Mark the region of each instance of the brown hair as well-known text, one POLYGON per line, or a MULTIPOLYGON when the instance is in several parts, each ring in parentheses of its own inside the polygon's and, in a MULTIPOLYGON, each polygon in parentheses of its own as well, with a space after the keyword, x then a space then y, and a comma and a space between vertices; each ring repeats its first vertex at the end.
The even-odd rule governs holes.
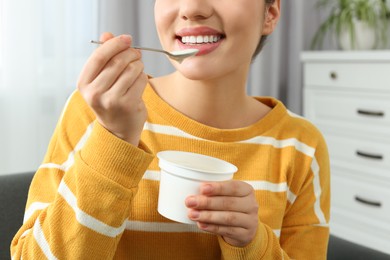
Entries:
MULTIPOLYGON (((253 61, 256 57, 261 51, 265 44, 268 37, 267 35, 263 35, 260 40, 258 45, 257 46, 257 47, 252 57, 252 59, 253 61)), ((276 0, 265 0, 267 6, 272 5, 275 1, 276 0)))

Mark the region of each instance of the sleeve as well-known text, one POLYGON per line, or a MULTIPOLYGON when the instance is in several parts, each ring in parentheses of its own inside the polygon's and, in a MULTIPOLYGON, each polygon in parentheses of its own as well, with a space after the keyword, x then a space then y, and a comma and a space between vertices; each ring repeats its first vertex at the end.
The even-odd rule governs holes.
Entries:
POLYGON ((327 257, 327 251, 329 236, 330 202, 330 174, 329 157, 327 147, 322 135, 317 132, 318 139, 319 141, 314 149, 313 155, 297 156, 305 159, 296 159, 294 170, 294 176, 289 183, 290 188, 299 186, 295 195, 290 200, 294 202, 288 202, 283 220, 283 224, 279 238, 271 228, 263 223, 259 224, 257 234, 253 241, 245 247, 234 247, 225 242, 220 236, 219 241, 222 253, 222 259, 258 260, 259 259, 300 259, 325 260, 327 257))
POLYGON ((39 168, 34 177, 30 187, 23 224, 15 236, 11 244, 11 251, 12 259, 111 259, 115 254, 117 245, 125 228, 131 202, 137 191, 138 184, 151 161, 154 155, 141 143, 139 147, 135 147, 113 135, 95 121, 95 117, 79 93, 75 92, 69 100, 53 135, 43 163, 39 168))
MULTIPOLYGON (((300 187, 296 194, 295 200, 287 206, 280 237, 280 243, 284 251, 293 259, 326 259, 329 236, 330 204, 330 172, 329 157, 327 147, 322 135, 318 133, 319 141, 315 147, 315 151, 307 167, 298 164, 296 168, 303 168, 302 171, 307 173, 303 175, 302 181, 297 181, 300 187), (305 168, 309 168, 305 171, 304 171, 305 168)), ((300 177, 294 177, 292 182, 300 177)))
POLYGON ((218 238, 222 253, 222 259, 225 260, 229 259, 242 260, 246 260, 275 259, 289 259, 287 255, 283 251, 280 246, 278 239, 274 234, 271 228, 264 224, 260 222, 256 235, 254 239, 251 243, 244 247, 236 247, 232 246, 224 241, 222 237, 219 236, 218 238))

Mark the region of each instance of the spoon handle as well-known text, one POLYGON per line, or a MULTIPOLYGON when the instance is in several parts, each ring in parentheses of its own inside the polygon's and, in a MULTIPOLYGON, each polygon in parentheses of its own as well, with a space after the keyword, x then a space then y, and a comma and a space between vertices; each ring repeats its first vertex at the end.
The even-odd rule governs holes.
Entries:
MULTIPOLYGON (((146 47, 135 46, 131 46, 131 48, 143 50, 150 51, 158 52, 163 53, 167 55, 171 55, 172 54, 164 50, 152 48, 146 47)), ((105 42, 92 40, 89 42, 96 44, 102 44, 105 42)))
POLYGON ((131 46, 132 48, 137 49, 149 51, 151 51, 163 53, 167 55, 170 55, 171 57, 171 53, 167 51, 159 49, 152 48, 146 47, 135 46, 131 46))

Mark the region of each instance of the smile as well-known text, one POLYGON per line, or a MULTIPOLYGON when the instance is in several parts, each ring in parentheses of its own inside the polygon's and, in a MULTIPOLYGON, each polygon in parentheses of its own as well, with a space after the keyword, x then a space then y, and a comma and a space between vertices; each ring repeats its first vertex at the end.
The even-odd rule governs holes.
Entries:
POLYGON ((199 44, 210 43, 214 43, 218 42, 222 38, 221 36, 213 35, 199 35, 195 36, 184 36, 181 38, 181 42, 185 44, 199 44))

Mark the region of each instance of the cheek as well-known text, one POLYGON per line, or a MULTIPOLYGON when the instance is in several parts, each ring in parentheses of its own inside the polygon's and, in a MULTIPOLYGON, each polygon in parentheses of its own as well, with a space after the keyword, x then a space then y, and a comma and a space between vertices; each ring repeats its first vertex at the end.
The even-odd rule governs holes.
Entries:
POLYGON ((157 30, 159 30, 159 27, 161 27, 161 23, 164 21, 163 17, 164 15, 160 6, 162 6, 158 3, 161 1, 156 1, 154 9, 154 19, 157 30))
MULTIPOLYGON (((242 0, 238 6, 237 5, 230 11, 230 15, 224 16, 226 17, 225 21, 230 24, 233 34, 240 35, 240 37, 243 37, 243 40, 249 41, 253 41, 258 42, 260 37, 262 34, 262 29, 264 21, 264 11, 265 13, 264 5, 260 4, 263 0, 242 0)), ((251 44, 248 42, 244 43, 247 44, 251 44)))
MULTIPOLYGON (((242 46, 246 46, 247 52, 251 56, 255 50, 261 38, 262 34, 262 25, 263 19, 259 17, 252 16, 250 18, 246 17, 245 18, 241 17, 241 19, 235 20, 236 22, 231 24, 231 30, 230 34, 235 38, 235 44, 242 46)), ((256 13, 257 16, 260 14, 256 13)))
POLYGON ((175 9, 173 1, 167 0, 156 0, 155 2, 154 11, 154 15, 156 28, 158 33, 160 37, 163 36, 164 31, 166 31, 170 25, 172 25, 174 21, 175 9))

